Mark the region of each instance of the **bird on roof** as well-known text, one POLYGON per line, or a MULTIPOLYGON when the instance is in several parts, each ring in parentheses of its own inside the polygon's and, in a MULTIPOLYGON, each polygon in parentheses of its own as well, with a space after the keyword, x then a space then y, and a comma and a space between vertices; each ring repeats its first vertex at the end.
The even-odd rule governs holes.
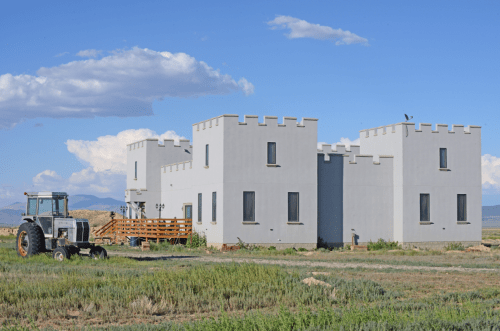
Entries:
POLYGON ((406 114, 404 114, 406 119, 406 122, 411 119, 413 118, 413 116, 409 116, 406 114))

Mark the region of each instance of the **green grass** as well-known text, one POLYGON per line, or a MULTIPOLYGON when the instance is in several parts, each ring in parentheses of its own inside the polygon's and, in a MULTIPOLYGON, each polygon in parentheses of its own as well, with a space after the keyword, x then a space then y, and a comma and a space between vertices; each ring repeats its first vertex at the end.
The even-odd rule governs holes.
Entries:
MULTIPOLYGON (((19 258, 12 248, 0 247, 0 329, 9 330, 37 329, 37 326, 71 329, 114 330, 118 328, 128 330, 413 330, 492 330, 500 324, 500 289, 486 285, 473 291, 458 286, 456 291, 431 290, 427 296, 411 295, 419 286, 417 276, 414 284, 383 281, 391 275, 390 271, 376 270, 386 274, 377 281, 355 277, 374 274, 373 270, 356 269, 345 271, 322 268, 329 274, 318 274, 313 277, 332 286, 308 286, 301 280, 312 277, 310 267, 285 267, 272 265, 224 263, 218 264, 183 259, 169 258, 153 261, 144 261, 122 257, 112 257, 106 260, 94 260, 77 256, 61 263, 52 259, 49 253, 25 259, 19 258), (125 327, 111 326, 117 321, 133 324, 125 327), (72 319, 70 312, 79 312, 78 318, 72 319), (158 322, 181 317, 177 322, 158 322), (139 320, 150 324, 137 324, 139 320)), ((314 256, 324 257, 343 256, 358 262, 365 259, 373 262, 379 258, 450 258, 451 254, 400 250, 393 252, 382 250, 361 253, 317 251, 314 256)), ((244 250, 215 255, 234 257, 245 256, 295 260, 306 259, 293 249, 279 250, 260 249, 244 250)), ((206 248, 190 249, 183 246, 151 243, 151 248, 159 252, 200 254, 206 248)), ((440 274, 424 272, 421 276, 433 279, 440 274)), ((391 279, 404 279, 404 275, 394 274, 391 279)), ((452 272, 447 278, 457 277, 452 272)), ((121 249, 138 252, 127 247, 121 249)), ((470 277, 480 277, 479 273, 470 277)))
POLYGON ((367 246, 368 251, 383 250, 390 250, 401 249, 401 247, 398 243, 398 242, 385 241, 385 240, 380 238, 377 242, 373 243, 370 239, 370 241, 367 246))

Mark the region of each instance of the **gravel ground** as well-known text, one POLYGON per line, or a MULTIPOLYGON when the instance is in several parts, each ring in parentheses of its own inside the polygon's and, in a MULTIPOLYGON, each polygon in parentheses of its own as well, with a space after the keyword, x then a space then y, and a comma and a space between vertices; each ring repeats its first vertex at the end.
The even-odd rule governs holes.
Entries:
POLYGON ((356 263, 350 262, 343 263, 335 262, 320 262, 302 261, 280 260, 257 259, 245 258, 228 258, 204 256, 181 256, 161 254, 140 253, 118 252, 108 251, 108 256, 120 256, 145 260, 163 260, 174 259, 178 260, 210 262, 217 263, 229 263, 233 262, 240 263, 251 263, 276 265, 295 266, 338 268, 342 269, 349 268, 384 269, 409 270, 437 271, 444 272, 454 271, 465 272, 500 272, 500 269, 475 268, 453 267, 440 267, 418 266, 393 265, 383 264, 356 263))

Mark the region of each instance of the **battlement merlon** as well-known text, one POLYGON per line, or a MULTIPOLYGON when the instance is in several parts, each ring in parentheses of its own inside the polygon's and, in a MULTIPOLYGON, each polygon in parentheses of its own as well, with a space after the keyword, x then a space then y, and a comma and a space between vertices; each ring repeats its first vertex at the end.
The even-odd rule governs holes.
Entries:
POLYGON ((405 122, 398 123, 364 130, 360 130, 360 137, 365 138, 388 134, 400 132, 400 128, 406 131, 407 129, 408 134, 413 133, 430 133, 453 134, 480 134, 481 130, 480 126, 469 125, 464 129, 464 125, 452 124, 452 130, 449 130, 449 125, 445 124, 435 124, 435 130, 432 130, 432 124, 426 123, 419 123, 419 127, 417 130, 415 127, 415 123, 405 122))
POLYGON ((147 146, 147 144, 153 144, 153 146, 158 147, 168 147, 166 148, 173 147, 183 147, 184 149, 188 149, 192 148, 192 145, 190 145, 190 140, 186 139, 180 139, 178 145, 175 145, 175 143, 174 139, 164 139, 163 144, 159 144, 159 139, 155 138, 148 138, 129 144, 126 145, 128 151, 132 151, 136 149, 142 148, 147 146))
POLYGON ((299 123, 296 117, 283 117, 282 124, 278 123, 278 117, 274 116, 264 116, 264 122, 259 124, 259 116, 255 115, 244 115, 244 121, 239 123, 239 115, 230 114, 226 114, 193 124, 196 131, 218 126, 220 121, 224 121, 226 125, 231 124, 237 125, 258 126, 285 127, 307 127, 309 122, 317 122, 319 119, 312 118, 308 118, 304 117, 299 123))

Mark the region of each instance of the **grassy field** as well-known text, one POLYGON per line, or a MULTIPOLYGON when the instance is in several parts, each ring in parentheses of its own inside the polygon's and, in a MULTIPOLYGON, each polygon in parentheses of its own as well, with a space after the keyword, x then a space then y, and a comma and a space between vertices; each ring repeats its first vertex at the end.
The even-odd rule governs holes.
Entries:
MULTIPOLYGON (((453 265, 458 263, 499 268, 499 250, 477 253, 387 250, 370 252, 326 251, 306 252, 258 250, 215 253, 201 249, 189 249, 178 246, 160 246, 149 255, 168 254, 173 258, 151 261, 116 256, 100 262, 83 257, 75 257, 62 263, 56 262, 47 253, 28 259, 19 259, 13 249, 13 237, 7 237, 0 245, 0 327, 6 330, 37 329, 222 330, 500 330, 500 274, 496 272, 442 272, 352 268, 348 269, 316 268, 304 266, 278 266, 249 263, 238 264, 232 263, 217 264, 176 258, 181 255, 236 257, 297 260, 360 261, 406 264, 453 265), (302 281, 311 277, 324 283, 309 286, 302 281)), ((137 252, 137 250, 121 246, 110 246, 108 251, 137 252)))

